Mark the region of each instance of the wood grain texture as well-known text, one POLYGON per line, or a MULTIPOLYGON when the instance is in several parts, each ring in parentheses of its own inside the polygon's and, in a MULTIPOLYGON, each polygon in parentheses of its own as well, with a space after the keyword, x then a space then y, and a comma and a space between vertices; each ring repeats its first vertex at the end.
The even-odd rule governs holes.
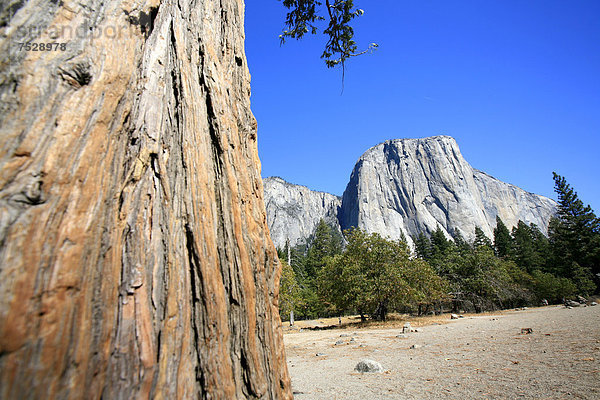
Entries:
POLYGON ((291 398, 277 304, 280 266, 267 227, 256 139, 256 122, 250 110, 250 79, 244 51, 243 0, 170 0, 166 1, 112 0, 101 3, 91 0, 69 1, 32 0, 7 2, 0 11, 0 398, 204 398, 208 399, 291 398), (19 52, 17 42, 68 42, 67 51, 19 52))

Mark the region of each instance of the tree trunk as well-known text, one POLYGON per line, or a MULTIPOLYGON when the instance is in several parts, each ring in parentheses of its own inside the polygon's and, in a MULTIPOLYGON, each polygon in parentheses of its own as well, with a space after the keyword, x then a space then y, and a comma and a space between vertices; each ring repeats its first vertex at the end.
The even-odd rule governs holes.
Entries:
POLYGON ((256 140, 256 124, 250 110, 249 74, 244 52, 243 1, 140 0, 8 1, 0 4, 0 268, 0 398, 105 398, 110 399, 155 398, 291 398, 277 303, 280 266, 267 229, 256 140), (17 43, 60 43, 52 51, 26 51, 17 43))

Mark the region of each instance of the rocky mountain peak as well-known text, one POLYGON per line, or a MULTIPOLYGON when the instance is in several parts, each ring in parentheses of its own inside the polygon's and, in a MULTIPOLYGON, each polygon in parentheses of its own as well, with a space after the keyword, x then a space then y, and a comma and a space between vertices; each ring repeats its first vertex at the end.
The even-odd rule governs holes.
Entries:
MULTIPOLYGON (((491 238, 499 215, 509 228, 521 220, 528 224, 535 223, 545 233, 550 218, 556 211, 556 204, 553 200, 527 192, 513 185, 502 182, 481 171, 475 169, 465 160, 455 139, 448 135, 414 139, 394 139, 383 142, 367 150, 357 161, 343 196, 337 217, 341 229, 346 229, 354 226, 395 239, 405 236, 408 240, 421 232, 430 233, 439 226, 449 238, 456 230, 468 239, 473 239, 475 227, 479 227, 491 238)), ((303 221, 312 217, 302 214, 288 213, 288 221, 285 225, 280 222, 280 214, 273 213, 267 205, 269 225, 278 226, 275 237, 282 236, 284 226, 294 226, 292 220, 303 221)), ((267 185, 265 185, 267 203, 272 196, 267 185)), ((298 236, 302 231, 292 227, 298 236)))
POLYGON ((268 222, 272 240, 277 247, 284 247, 288 238, 291 245, 296 246, 305 244, 307 240, 314 232, 319 221, 323 219, 335 229, 340 230, 338 219, 339 209, 341 205, 341 197, 328 193, 311 190, 305 186, 292 184, 279 177, 270 177, 263 180, 265 196, 265 205, 267 210, 268 222))

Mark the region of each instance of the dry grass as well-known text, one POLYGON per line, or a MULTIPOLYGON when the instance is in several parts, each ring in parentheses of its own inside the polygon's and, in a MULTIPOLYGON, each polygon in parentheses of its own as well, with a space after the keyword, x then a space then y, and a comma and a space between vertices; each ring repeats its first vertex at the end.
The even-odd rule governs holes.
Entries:
MULTIPOLYGON (((359 315, 347 316, 342 317, 340 326, 338 317, 326 318, 322 318, 314 320, 296 320, 293 327, 289 327, 289 320, 282 323, 284 334, 291 334, 300 332, 300 330, 349 330, 372 329, 389 329, 402 328, 405 323, 409 322, 413 328, 434 325, 444 324, 450 322, 450 313, 446 313, 439 315, 413 316, 408 314, 402 314, 390 313, 388 317, 387 321, 382 321, 368 320, 361 323, 359 315)), ((502 315, 505 311, 492 311, 494 312, 472 313, 459 314, 465 318, 475 316, 498 315, 502 315)))

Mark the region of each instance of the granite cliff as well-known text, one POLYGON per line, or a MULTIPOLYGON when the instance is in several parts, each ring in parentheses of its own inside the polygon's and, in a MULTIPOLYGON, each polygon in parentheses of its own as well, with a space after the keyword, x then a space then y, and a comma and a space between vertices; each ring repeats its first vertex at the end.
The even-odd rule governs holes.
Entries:
POLYGON ((358 226, 370 232, 376 232, 399 239, 401 232, 408 238, 421 232, 430 233, 438 226, 450 237, 455 228, 466 238, 473 239, 475 226, 479 226, 488 237, 492 237, 498 214, 509 228, 521 220, 528 224, 535 223, 545 232, 550 218, 556 210, 556 204, 553 200, 527 192, 517 187, 500 181, 471 167, 463 157, 455 140, 447 135, 420 139, 401 139, 387 141, 371 148, 362 155, 355 166, 344 194, 340 218, 343 228, 358 226))
MULTIPOLYGON (((447 135, 420 139, 404 139, 390 140, 370 148, 357 161, 343 196, 337 217, 342 229, 358 226, 363 229, 396 239, 403 235, 409 240, 420 232, 431 233, 439 225, 449 238, 455 229, 468 239, 474 238, 474 229, 478 225, 491 239, 498 214, 508 227, 516 226, 518 220, 538 225, 542 231, 546 232, 550 218, 556 211, 556 204, 553 200, 527 192, 513 185, 502 182, 470 166, 463 157, 455 140, 447 135)), ((268 225, 277 227, 276 237, 288 234, 281 227, 289 226, 288 231, 308 232, 295 226, 296 221, 313 221, 318 212, 316 207, 298 207, 294 216, 292 207, 282 223, 281 208, 267 208, 268 225)), ((273 191, 264 193, 267 201, 282 204, 298 204, 299 198, 292 192, 273 191)), ((265 190, 270 190, 270 186, 265 184, 265 190)), ((304 193, 303 198, 311 196, 304 193)))
POLYGON ((306 187, 289 183, 278 177, 270 177, 263 180, 268 223, 272 240, 277 247, 283 248, 288 238, 292 247, 305 244, 307 239, 313 234, 320 219, 324 219, 329 225, 341 232, 338 220, 338 216, 341 205, 341 198, 332 194, 310 190, 306 187))
POLYGON ((199 1, 86 0, 70 1, 33 0, 2 2, 0 13, 0 398, 58 398, 123 399, 146 398, 277 399, 293 397, 286 366, 277 302, 280 266, 267 227, 256 139, 256 123, 250 109, 250 78, 244 50, 244 5, 243 0, 199 1), (30 52, 42 43, 57 43, 56 48, 30 52))

